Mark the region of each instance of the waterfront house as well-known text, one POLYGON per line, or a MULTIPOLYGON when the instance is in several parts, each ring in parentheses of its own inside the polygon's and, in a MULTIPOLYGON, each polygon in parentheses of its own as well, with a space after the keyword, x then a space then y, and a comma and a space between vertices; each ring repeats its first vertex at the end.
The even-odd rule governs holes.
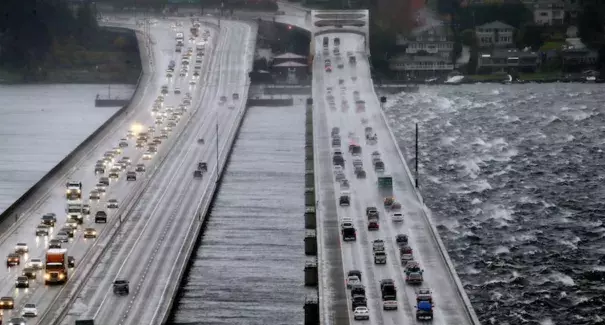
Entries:
POLYGON ((539 64, 539 57, 537 53, 529 51, 522 51, 514 49, 495 49, 489 52, 480 53, 477 66, 478 73, 483 74, 498 72, 535 72, 539 64))
POLYGON ((514 27, 499 21, 495 21, 482 25, 476 27, 476 33, 479 43, 479 47, 496 47, 507 48, 513 46, 514 38, 514 27))

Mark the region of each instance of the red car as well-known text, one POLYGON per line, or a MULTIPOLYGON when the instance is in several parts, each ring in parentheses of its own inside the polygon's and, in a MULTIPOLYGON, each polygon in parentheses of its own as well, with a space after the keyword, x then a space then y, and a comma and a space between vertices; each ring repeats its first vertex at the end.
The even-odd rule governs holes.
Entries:
POLYGON ((368 224, 368 230, 377 230, 379 229, 379 225, 377 221, 370 221, 368 224))

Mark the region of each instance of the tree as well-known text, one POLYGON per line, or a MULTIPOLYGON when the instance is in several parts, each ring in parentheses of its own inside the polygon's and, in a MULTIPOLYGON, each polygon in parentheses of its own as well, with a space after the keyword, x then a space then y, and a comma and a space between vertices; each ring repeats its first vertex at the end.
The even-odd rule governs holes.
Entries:
POLYGON ((461 41, 463 45, 471 47, 471 46, 475 46, 478 44, 478 40, 476 34, 476 32, 472 29, 467 29, 461 32, 461 41))
POLYGON ((605 40, 605 5, 588 4, 584 7, 578 19, 578 31, 580 37, 585 44, 594 48, 598 48, 605 40))

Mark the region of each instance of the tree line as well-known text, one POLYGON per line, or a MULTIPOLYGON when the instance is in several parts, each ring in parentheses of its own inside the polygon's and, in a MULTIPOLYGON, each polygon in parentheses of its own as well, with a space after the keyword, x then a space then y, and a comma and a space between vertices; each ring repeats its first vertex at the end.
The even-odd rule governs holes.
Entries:
POLYGON ((92 5, 87 2, 73 6, 64 0, 3 0, 0 9, 0 61, 4 69, 35 72, 41 69, 48 60, 54 47, 68 43, 81 45, 85 46, 93 41, 98 29, 96 14, 92 5))

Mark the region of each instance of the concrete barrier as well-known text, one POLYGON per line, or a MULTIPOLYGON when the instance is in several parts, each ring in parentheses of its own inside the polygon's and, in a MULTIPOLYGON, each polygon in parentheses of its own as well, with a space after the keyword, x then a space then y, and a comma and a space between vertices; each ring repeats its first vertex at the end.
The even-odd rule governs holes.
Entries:
POLYGON ((284 98, 286 99, 280 98, 250 98, 249 100, 248 98, 246 105, 248 106, 252 106, 275 107, 286 106, 290 106, 294 105, 293 98, 284 98))
POLYGON ((312 88, 309 86, 297 86, 295 87, 264 87, 263 90, 264 94, 269 95, 281 95, 285 94, 292 95, 301 95, 310 96, 312 92, 312 88))
POLYGON ((130 99, 102 99, 98 98, 96 99, 95 100, 95 107, 115 107, 126 106, 130 103, 130 99))
MULTIPOLYGON (((42 187, 46 183, 55 176, 65 173, 67 168, 71 168, 71 166, 75 161, 76 156, 80 153, 95 140, 100 140, 102 133, 108 129, 108 127, 131 110, 130 103, 140 90, 140 86, 143 75, 143 71, 142 70, 137 81, 135 90, 130 100, 128 100, 128 104, 123 106, 111 116, 79 145, 67 155, 49 171, 37 182, 23 194, 0 215, 0 222, 7 220, 11 215, 15 214, 28 198, 34 196, 42 187)), ((126 32, 131 30, 123 28, 126 32)))

